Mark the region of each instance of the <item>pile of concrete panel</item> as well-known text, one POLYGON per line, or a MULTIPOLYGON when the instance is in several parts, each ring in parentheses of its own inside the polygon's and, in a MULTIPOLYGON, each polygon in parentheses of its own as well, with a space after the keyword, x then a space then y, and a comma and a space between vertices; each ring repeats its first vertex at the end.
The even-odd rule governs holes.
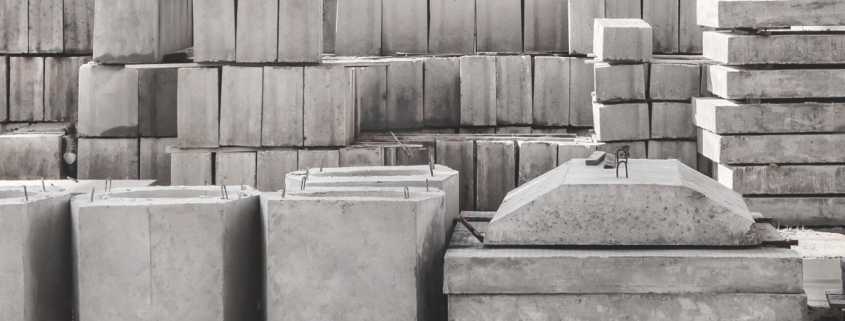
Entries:
POLYGON ((707 89, 719 98, 695 99, 695 124, 699 129, 699 153, 713 162, 713 175, 722 183, 745 196, 752 210, 760 211, 786 225, 841 225, 845 220, 845 189, 843 171, 845 140, 845 107, 841 102, 845 95, 845 87, 841 86, 845 75, 845 57, 839 48, 845 39, 845 34, 839 31, 825 32, 826 28, 845 25, 845 5, 839 2, 777 1, 724 1, 710 0, 700 2, 699 24, 718 28, 743 28, 744 32, 726 30, 704 33, 704 56, 718 63, 707 67, 707 89), (801 26, 828 26, 806 28, 801 26))
POLYGON ((783 238, 768 224, 757 223, 739 195, 676 160, 629 160, 630 178, 618 178, 613 167, 585 165, 585 159, 575 159, 511 192, 491 219, 478 214, 472 225, 481 241, 462 226, 456 230, 445 258, 444 290, 448 297, 449 320, 548 320, 550 316, 562 315, 579 320, 802 320, 806 313, 806 299, 802 287, 801 258, 797 253, 783 246, 783 238))

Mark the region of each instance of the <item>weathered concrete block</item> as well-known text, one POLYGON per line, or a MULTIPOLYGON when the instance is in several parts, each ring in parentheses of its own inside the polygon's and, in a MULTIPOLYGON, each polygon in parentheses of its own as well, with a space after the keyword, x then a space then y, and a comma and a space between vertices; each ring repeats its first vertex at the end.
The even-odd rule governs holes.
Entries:
POLYGON ((688 138, 692 139, 696 138, 697 129, 693 122, 693 108, 691 104, 687 103, 665 102, 655 102, 651 104, 651 138, 666 139, 679 139, 688 138))
POLYGON ((123 139, 115 138, 80 138, 78 141, 77 174, 79 179, 106 179, 110 178, 121 179, 138 179, 139 175, 139 142, 138 138, 127 138, 123 139))
POLYGON ((570 65, 570 87, 569 91, 570 97, 570 122, 572 126, 583 127, 593 127, 592 94, 594 90, 594 65, 585 58, 569 57, 570 65))
POLYGON ((522 15, 522 3, 518 0, 487 0, 483 1, 476 1, 476 52, 523 52, 522 15))
POLYGON ((648 104, 627 104, 607 105, 596 103, 593 106, 594 110, 595 128, 596 136, 599 141, 620 141, 645 140, 650 137, 649 114, 648 104))
POLYGON ((178 103, 178 65, 141 65, 128 67, 138 70, 138 110, 139 114, 138 118, 139 134, 143 137, 175 137, 179 134, 177 129, 178 103))
POLYGON ((533 103, 532 109, 533 117, 532 125, 539 126, 568 126, 570 122, 570 59, 565 57, 549 56, 536 56, 534 60, 533 103))
POLYGON ((215 154, 215 184, 220 185, 239 185, 256 186, 257 161, 255 152, 219 152, 215 154))
POLYGON ((320 168, 333 167, 338 167, 340 159, 339 150, 310 150, 302 149, 298 151, 298 169, 302 169, 316 171, 320 168))
POLYGON ((845 220, 845 198, 839 197, 763 197, 746 197, 745 200, 751 211, 762 213, 767 217, 773 218, 780 226, 841 226, 845 220))
POLYGON ((530 56, 498 56, 496 59, 496 95, 497 125, 532 125, 533 117, 532 107, 533 103, 532 99, 533 89, 532 64, 530 56))
POLYGON ((304 146, 344 146, 350 144, 355 138, 357 126, 355 125, 354 108, 354 103, 352 98, 351 73, 347 71, 345 67, 334 65, 324 65, 304 68, 304 113, 303 117, 304 135, 304 146))
POLYGON ((534 130, 529 126, 498 126, 494 128, 496 134, 531 134, 534 130))
POLYGON ((569 0, 568 7, 568 11, 569 53, 583 55, 588 54, 593 52, 594 23, 594 18, 605 18, 605 1, 585 0, 569 0))
POLYGON ((263 82, 263 69, 259 67, 249 67, 223 66, 222 71, 220 101, 220 146, 243 146, 256 147, 261 146, 262 126, 262 104, 263 94, 262 90, 263 82))
POLYGON ((829 98, 845 96, 845 88, 837 85, 845 82, 845 69, 764 69, 738 68, 719 65, 709 65, 707 86, 710 92, 719 97, 729 99, 808 98, 829 98))
MULTIPOLYGON (((44 121, 74 121, 77 119, 78 93, 78 73, 81 66, 91 59, 88 57, 46 57, 44 71, 44 121)), ((0 105, 4 105, 2 101, 6 98, 0 98, 0 105)), ((5 90, 0 90, 1 94, 5 90)), ((5 118, 0 115, 0 119, 5 118)))
POLYGON ((63 178, 63 143, 61 134, 17 134, 13 135, 0 135, 0 156, 0 179, 31 179, 48 178, 59 179, 63 178))
POLYGON ((304 99, 303 95, 304 77, 304 69, 300 67, 263 67, 263 77, 261 109, 261 136, 260 140, 262 146, 301 146, 303 142, 303 113, 304 99))
POLYGON ((595 101, 605 103, 620 102, 643 101, 646 99, 647 78, 647 66, 644 64, 620 65, 612 65, 604 62, 595 64, 594 74, 595 101))
POLYGON ((278 4, 279 8, 278 15, 278 62, 303 62, 316 63, 320 62, 323 51, 323 5, 323 0, 281 0, 278 4))
POLYGON ((4 30, 0 35, 0 52, 7 53, 26 53, 28 50, 28 2, 16 0, 4 0, 0 2, 0 29, 4 30))
POLYGON ((643 2, 643 18, 653 29, 653 51, 657 53, 679 53, 679 0, 651 0, 643 2))
POLYGON ((659 60, 651 63, 649 67, 649 95, 652 100, 689 100, 693 97, 698 97, 701 93, 701 70, 702 68, 700 64, 692 63, 674 62, 659 60))
POLYGON ((168 150, 175 147, 177 143, 176 138, 141 138, 140 141, 139 179, 150 179, 155 180, 157 185, 166 186, 171 185, 171 155, 168 150))
POLYGON ((430 164, 433 157, 432 152, 434 152, 427 147, 418 145, 414 146, 392 146, 387 146, 384 148, 385 156, 385 166, 401 166, 422 165, 426 165, 430 164))
POLYGON ((702 34, 704 28, 700 27, 697 22, 697 0, 680 0, 679 13, 679 52, 693 54, 701 54, 703 49, 702 34))
POLYGON ((557 163, 555 167, 560 165, 573 159, 586 159, 594 152, 598 150, 596 149, 604 144, 589 142, 561 142, 557 144, 557 163))
POLYGON ((621 18, 638 19, 642 17, 642 5, 641 1, 633 0, 605 0, 605 17, 608 18, 617 19, 621 18))
POLYGON ((63 0, 39 0, 37 1, 29 1, 28 6, 28 48, 30 53, 59 53, 63 51, 63 0))
POLYGON ((436 163, 444 165, 459 172, 459 198, 460 210, 469 210, 475 208, 476 186, 476 179, 475 145, 474 141, 468 140, 436 140, 436 163))
POLYGON ((93 50, 93 45, 92 40, 93 36, 94 14, 94 0, 63 0, 63 50, 65 53, 80 54, 91 54, 93 50))
POLYGON ((428 48, 430 53, 435 54, 471 54, 475 52, 475 1, 438 0, 429 0, 429 27, 428 48))
POLYGON ((428 42, 428 1, 424 0, 389 0, 382 3, 382 55, 393 55, 399 53, 413 53, 418 54, 427 52, 428 42))
POLYGON ((294 149, 284 149, 282 150, 261 150, 257 152, 257 189, 264 191, 277 191, 284 188, 284 178, 290 172, 297 171, 298 161, 298 152, 294 149))
POLYGON ((337 0, 324 0, 323 3, 323 52, 328 53, 334 53, 335 38, 337 15, 337 0))
POLYGON ((171 184, 175 186, 200 186, 211 185, 214 183, 212 175, 213 171, 213 156, 212 152, 184 150, 171 152, 171 184))
POLYGON ((845 104, 839 103, 817 103, 813 102, 791 103, 773 103, 741 104, 733 101, 716 98, 693 98, 695 126, 717 134, 761 134, 784 133, 835 133, 845 131, 845 104))
POLYGON ((639 159, 643 159, 647 158, 647 141, 622 141, 620 142, 606 142, 596 147, 596 149, 600 151, 604 151, 608 153, 615 153, 619 149, 626 146, 630 149, 630 158, 639 159))
POLYGON ((266 295, 268 320, 293 320, 350 318, 354 320, 430 320, 445 318, 445 300, 439 287, 443 274, 437 272, 445 247, 442 237, 444 205, 443 191, 426 192, 422 189, 412 189, 405 198, 401 189, 371 189, 350 188, 341 190, 327 190, 283 195, 279 193, 265 194, 262 201, 266 262, 264 266, 267 279, 266 295), (315 228, 331 232, 332 238, 312 233, 315 228), (365 234, 371 241, 360 239, 365 234))
MULTIPOLYGON (((425 127, 434 127, 455 128, 460 127, 460 117, 461 110, 460 106, 461 98, 460 57, 433 57, 425 60, 424 65, 424 121, 425 127)), ((448 2, 453 2, 450 0, 445 0, 448 2)))
POLYGON ((652 28, 644 21, 640 19, 594 19, 594 25, 593 50, 597 60, 608 62, 646 62, 650 60, 652 55, 652 28))
POLYGON ((78 113, 79 121, 77 127, 80 137, 139 137, 139 74, 137 69, 126 68, 122 66, 89 63, 82 66, 79 70, 79 109, 78 113))
POLYGON ((10 121, 40 121, 44 120, 44 57, 9 57, 9 84, 8 117, 10 121))
POLYGON ((845 34, 839 33, 818 34, 808 33, 774 32, 766 36, 746 35, 721 31, 708 31, 703 34, 704 50, 703 54, 706 58, 714 60, 720 63, 731 65, 764 64, 838 64, 845 63, 845 53, 839 50, 833 50, 829 48, 839 48, 845 45, 845 34))
POLYGON ((424 86, 423 59, 413 59, 411 60, 404 60, 392 61, 388 64, 387 71, 387 90, 386 107, 387 115, 386 119, 388 128, 401 129, 405 129, 422 128, 424 125, 423 121, 424 117, 424 95, 423 90, 424 86))
POLYGON ((52 320, 67 319, 73 312, 73 280, 72 267, 69 204, 70 194, 58 189, 43 190, 41 186, 30 186, 26 193, 20 186, 0 188, 0 254, 0 279, 4 285, 0 293, 0 318, 11 321, 52 320))
MULTIPOLYGON (((6 77, 0 77, 0 106, 2 106, 0 109, 0 123, 6 122, 8 119, 8 91, 9 87, 8 85, 9 79, 6 77)), ((7 75, 9 71, 8 58, 5 56, 0 56, 0 74, 7 75)))
POLYGON ((362 146, 349 146, 339 150, 339 166, 342 167, 370 166, 383 166, 385 163, 384 149, 380 146, 370 146, 364 145, 362 146))
MULTIPOLYGON (((280 0, 241 0, 236 2, 236 24, 235 57, 237 62, 251 62, 255 63, 266 62, 275 62, 278 56, 277 52, 281 40, 287 41, 287 37, 282 38, 278 35, 283 30, 287 30, 288 25, 280 25, 282 20, 280 15, 287 13, 279 8, 280 0)), ((321 1, 308 1, 316 4, 321 1)), ((280 2, 285 3, 290 1, 286 0, 280 2)), ((305 12, 297 12, 301 15, 305 12)))
POLYGON ((558 154, 557 143, 538 141, 518 141, 519 154, 518 167, 518 178, 517 185, 522 185, 556 167, 558 163, 557 158, 558 154))
POLYGON ((178 112, 178 138, 180 147, 187 147, 200 148, 204 147, 213 148, 219 146, 219 110, 220 102, 219 97, 220 71, 216 68, 180 68, 178 75, 178 96, 177 100, 178 112))
POLYGON ((648 159, 676 159, 680 161, 691 168, 697 168, 697 146, 695 141, 667 140, 648 140, 648 159))
POLYGON ((698 5, 697 21, 699 25, 716 28, 729 28, 750 27, 755 28, 797 26, 832 26, 845 24, 845 4, 837 1, 829 2, 820 2, 812 0, 699 0, 698 5), (756 14, 747 14, 751 12, 756 14))
POLYGON ((460 119, 462 126, 495 126, 497 118, 496 99, 496 56, 462 56, 460 59, 461 108, 460 119))
POLYGON ((845 135, 837 134, 818 134, 796 135, 783 134, 775 135, 758 135, 726 136, 715 134, 705 130, 700 130, 698 135, 699 145, 699 152, 714 161, 721 164, 798 164, 821 163, 840 163, 845 162, 845 154, 840 152, 845 149, 845 135))
POLYGON ((714 176, 720 183, 745 195, 804 195, 839 194, 845 192, 845 166, 837 165, 791 165, 769 166, 733 166, 716 164, 714 170, 714 176))
POLYGON ((236 20, 237 16, 235 0, 211 0, 197 1, 195 0, 193 4, 193 15, 194 23, 193 27, 194 41, 193 51, 194 53, 194 61, 198 62, 219 61, 234 61, 236 57, 236 20))
POLYGON ((192 0, 147 0, 141 1, 119 0, 117 1, 103 1, 95 2, 94 11, 98 18, 94 20, 93 35, 93 50, 94 60, 101 63, 151 63, 160 62, 164 55, 191 47, 193 38, 192 23, 192 0))
POLYGON ((343 56, 376 56, 381 54, 382 42, 382 0, 343 0, 337 2, 337 25, 335 39, 335 54, 343 56))
POLYGON ((258 194, 253 190, 233 186, 227 187, 230 197, 222 200, 220 187, 155 187, 114 190, 106 194, 96 194, 92 203, 89 195, 80 195, 71 202, 73 240, 77 278, 77 295, 79 319, 144 320, 203 320, 254 319, 259 317, 261 280, 260 259, 261 244, 258 194))
POLYGON ((355 109, 358 114, 361 130, 383 130, 387 129, 387 65, 371 65, 373 66, 359 67, 352 68, 354 72, 355 100, 355 109))
POLYGON ((568 49, 568 1, 546 0, 528 0, 524 2, 524 19, 523 23, 524 51, 529 52, 566 52, 568 49))
POLYGON ((497 209, 507 193, 516 186, 517 167, 516 160, 516 144, 512 141, 482 141, 480 140, 476 142, 476 210, 493 210, 497 209))

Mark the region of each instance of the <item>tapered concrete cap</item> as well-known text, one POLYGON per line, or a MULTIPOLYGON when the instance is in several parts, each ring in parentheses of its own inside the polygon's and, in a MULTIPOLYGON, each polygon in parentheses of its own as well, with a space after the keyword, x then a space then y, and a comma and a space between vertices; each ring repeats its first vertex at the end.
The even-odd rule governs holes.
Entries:
POLYGON ((516 245, 577 246, 582 245, 603 246, 744 246, 760 244, 759 239, 750 231, 754 220, 741 196, 676 160, 629 160, 630 178, 617 178, 614 169, 605 169, 601 166, 587 166, 584 159, 574 159, 509 193, 490 224, 484 240, 485 245, 516 245))

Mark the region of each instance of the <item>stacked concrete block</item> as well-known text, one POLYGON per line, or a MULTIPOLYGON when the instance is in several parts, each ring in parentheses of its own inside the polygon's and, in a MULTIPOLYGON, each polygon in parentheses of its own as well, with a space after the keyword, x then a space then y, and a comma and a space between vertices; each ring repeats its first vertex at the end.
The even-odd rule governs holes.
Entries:
POLYGON ((702 86, 701 82, 703 61, 697 58, 683 59, 673 56, 659 56, 652 60, 650 65, 649 86, 649 94, 651 110, 651 139, 648 146, 648 157, 658 159, 675 158, 692 167, 697 168, 696 153, 692 151, 696 149, 696 129, 693 123, 693 111, 691 99, 700 95, 702 86))
POLYGON ((375 56, 381 54, 382 46, 382 0, 342 0, 337 2, 337 14, 335 40, 334 48, 335 54, 343 56, 375 56))
POLYGON ((78 150, 77 153, 77 177, 84 179, 138 179, 140 174, 140 159, 139 138, 79 138, 77 145, 78 150))
POLYGON ((461 126, 496 126, 531 125, 533 121, 532 59, 528 56, 463 56, 460 63, 461 109, 461 126))
POLYGON ((88 57, 58 57, 14 56, 0 58, 0 77, 4 78, 0 83, 3 87, 0 91, 3 110, 0 114, 0 123, 9 122, 68 122, 76 120, 77 100, 77 69, 88 60, 88 57))
POLYGON ((570 58, 566 57, 552 56, 536 56, 534 59, 533 101, 532 109, 534 126, 552 127, 556 126, 561 127, 570 125, 570 99, 571 95, 570 80, 570 58))
POLYGON ((570 69, 569 82, 570 80, 569 91, 569 116, 571 127, 593 127, 593 114, 592 110, 593 102, 592 93, 594 90, 594 67, 591 59, 578 57, 569 57, 570 69))
POLYGON ((433 57, 424 60, 424 86, 423 90, 424 94, 424 123, 425 127, 434 128, 456 128, 460 127, 461 106, 461 85, 460 58, 456 57, 433 57))
POLYGON ((92 50, 92 33, 94 18, 94 0, 69 0, 25 1, 3 1, 0 5, 0 28, 4 32, 0 37, 0 53, 21 54, 90 54, 92 50))
POLYGON ((214 156, 212 152, 199 150, 169 150, 171 156, 170 171, 171 175, 170 179, 170 183, 175 186, 196 186, 213 185, 214 181, 213 172, 214 174, 214 156))
POLYGON ((161 62, 165 55, 180 51, 190 47, 193 39, 192 24, 192 1, 188 0, 169 1, 163 0, 147 0, 143 1, 119 0, 120 1, 95 2, 94 8, 93 45, 94 60, 101 63, 114 63, 118 64, 133 63, 152 63, 161 62))
POLYGON ((428 49, 431 54, 471 54, 475 52, 476 44, 476 27, 475 23, 476 15, 476 5, 475 1, 433 0, 429 2, 429 10, 430 19, 428 27, 429 28, 428 49))
POLYGON ((65 144, 62 133, 44 133, 40 134, 6 134, 0 135, 0 156, 0 179, 33 179, 44 178, 61 179, 66 172, 64 165, 63 156, 65 149, 65 144))
POLYGON ((476 1, 476 52, 503 52, 518 53, 523 51, 523 33, 522 26, 523 22, 522 9, 522 2, 518 0, 488 0, 484 1, 476 1))
POLYGON ((142 180, 154 180, 156 184, 166 186, 170 185, 171 179, 171 158, 170 149, 177 145, 176 138, 140 138, 139 155, 140 159, 139 164, 139 178, 142 180))

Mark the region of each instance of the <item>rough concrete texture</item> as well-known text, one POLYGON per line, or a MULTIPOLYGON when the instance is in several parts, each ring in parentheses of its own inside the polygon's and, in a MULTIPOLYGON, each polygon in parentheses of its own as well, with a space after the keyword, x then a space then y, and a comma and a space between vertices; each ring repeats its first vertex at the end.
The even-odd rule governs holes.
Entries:
POLYGON ((0 290, 0 319, 13 321, 60 320, 72 315, 73 305, 72 259, 70 253, 69 206, 70 194, 59 189, 42 189, 41 183, 28 186, 26 195, 22 186, 0 188, 0 261, 0 282, 3 286, 0 290))
POLYGON ((132 1, 123 0, 119 1, 95 2, 94 11, 95 15, 101 18, 95 19, 93 28, 94 60, 103 63, 151 63, 160 62, 164 55, 190 47, 193 39, 192 25, 192 1, 188 0, 168 1, 156 0, 132 1))
POLYGON ((208 152, 182 150, 171 152, 171 184, 175 186, 200 186, 211 185, 214 183, 212 175, 213 171, 213 154, 208 152))
POLYGON ((532 85, 533 80, 532 73, 532 60, 531 56, 498 56, 496 59, 496 97, 497 125, 531 125, 533 120, 532 105, 532 96, 533 92, 532 85))
POLYGON ((786 133, 835 133, 845 131, 845 104, 839 103, 803 102, 797 103, 765 103, 745 104, 733 101, 716 98, 701 97, 693 99, 695 126, 717 134, 763 134, 786 133))
POLYGON ((382 0, 345 0, 337 2, 337 13, 335 41, 335 54, 342 56, 376 56, 381 54, 382 42, 382 0))
POLYGON ((63 0, 63 22, 64 26, 63 37, 63 50, 65 53, 86 54, 92 52, 92 41, 94 17, 94 0, 63 0))
POLYGON ((643 103, 639 104, 628 104, 606 105, 598 103, 594 103, 593 110, 595 124, 594 126, 597 140, 602 141, 619 141, 644 140, 650 138, 649 127, 649 111, 648 104, 643 103))
POLYGON ((406 198, 402 189, 347 188, 288 194, 283 198, 281 193, 263 194, 262 206, 265 241, 265 257, 267 316, 269 320, 429 320, 445 318, 445 301, 440 287, 443 272, 438 272, 445 246, 442 235, 445 206, 443 191, 427 192, 423 189, 410 189, 406 198), (315 234, 315 229, 325 232, 315 234))
POLYGON ((428 4, 426 1, 404 0, 390 0, 382 2, 382 55, 388 56, 400 53, 405 54, 423 54, 427 52, 428 44, 428 4))
POLYGON ((613 65, 603 62, 595 63, 594 76, 594 89, 595 101, 603 103, 640 101, 646 100, 646 92, 648 84, 647 77, 648 69, 645 64, 613 65))
MULTIPOLYGON (((74 121, 77 119, 78 101, 78 72, 81 66, 90 60, 90 57, 45 57, 44 84, 44 121, 74 121)), ((0 98, 0 106, 3 106, 6 98, 0 98)), ((0 90, 0 95, 4 95, 5 87, 0 90)), ((0 112, 0 120, 4 119, 3 115, 5 112, 0 112)), ((2 67, 0 67, 0 73, 5 74, 2 67)), ((4 64, 2 63, 3 58, 0 58, 0 65, 4 64)), ((0 81, 0 86, 3 86, 4 81, 0 81)))
MULTIPOLYGON (((286 12, 279 10, 280 0, 241 0, 236 2, 236 24, 235 55, 236 61, 248 63, 275 62, 278 56, 277 51, 280 44, 279 40, 287 41, 286 37, 281 39, 278 34, 282 30, 287 30, 286 25, 280 26, 280 15, 286 12)), ((315 3, 320 1, 310 1, 315 3)))
POLYGON ((594 67, 588 58, 569 57, 570 65, 570 87, 569 91, 570 97, 570 122, 572 126, 581 127, 589 127, 593 126, 592 97, 592 93, 594 90, 594 67))
POLYGON ((680 11, 679 0, 652 0, 643 2, 643 18, 653 29, 653 51, 657 53, 675 53, 679 52, 679 27, 680 11))
MULTIPOLYGON (((424 60, 424 86, 423 90, 424 96, 424 121, 425 127, 434 127, 455 128, 460 127, 460 103, 461 99, 460 74, 460 57, 433 57, 424 60)), ((460 1, 443 0, 444 2, 453 3, 465 3, 460 1)))
POLYGON ((650 60, 652 55, 652 29, 650 25, 641 19, 594 19, 594 30, 593 47, 595 56, 597 60, 607 62, 646 62, 650 60))
POLYGON ((20 135, 0 135, 0 156, 0 178, 7 179, 27 179, 50 178, 56 179, 63 178, 63 162, 62 158, 63 150, 62 134, 22 134, 20 135))
POLYGON ((296 0, 281 0, 278 5, 278 21, 278 62, 300 62, 315 63, 320 62, 324 49, 323 30, 324 5, 323 1, 296 0))
POLYGON ((384 149, 380 146, 369 146, 364 145, 360 146, 349 146, 339 150, 340 156, 340 167, 371 166, 382 166, 385 162, 385 156, 384 149))
POLYGON ((496 210, 509 191, 516 187, 517 166, 516 153, 516 145, 514 141, 482 141, 478 140, 476 144, 476 209, 484 211, 496 210))
POLYGON ((647 158, 647 141, 622 141, 620 142, 605 142, 595 148, 600 151, 604 151, 608 153, 615 153, 618 149, 628 145, 630 152, 630 158, 634 158, 643 159, 647 158))
MULTIPOLYGON (((8 84, 9 80, 5 77, 0 77, 0 106, 5 106, 2 108, 0 108, 0 123, 8 121, 8 84)), ((4 56, 0 56, 0 74, 4 75, 8 74, 9 68, 8 61, 9 63, 8 57, 4 56)))
POLYGON ((359 120, 359 125, 362 130, 384 130, 388 128, 387 123, 387 65, 373 65, 362 67, 352 67, 354 75, 355 101, 354 101, 359 120))
POLYGON ((9 57, 8 100, 8 119, 11 121, 42 121, 44 117, 44 57, 9 57))
POLYGON ((528 0, 524 2, 524 19, 523 23, 524 49, 525 52, 566 52, 568 48, 568 2, 562 1, 528 0))
POLYGON ((806 98, 831 98, 845 96, 845 89, 837 84, 845 83, 845 69, 838 68, 824 69, 763 69, 741 68, 718 65, 709 65, 708 70, 708 90, 718 97, 730 99, 806 98))
POLYGON ((693 108, 691 104, 682 102, 655 102, 651 104, 651 138, 664 139, 683 139, 687 138, 692 139, 696 138, 697 129, 693 122, 693 108))
POLYGON ((138 75, 138 110, 139 114, 138 118, 139 134, 143 137, 177 137, 177 132, 178 68, 184 65, 172 64, 161 64, 159 65, 138 65, 128 67, 137 69, 138 75))
POLYGON ((779 225, 786 226, 840 226, 845 225, 845 198, 841 197, 770 197, 761 196, 757 197, 747 197, 746 201, 751 211, 762 213, 767 217, 773 218, 779 225))
POLYGON ((29 28, 28 32, 29 44, 29 51, 43 53, 58 53, 63 51, 63 1, 59 0, 48 0, 44 1, 35 1, 29 3, 29 28))
POLYGON ((138 179, 139 175, 139 138, 81 138, 78 140, 77 163, 77 174, 79 179, 106 179, 110 178, 119 179, 138 179))
POLYGON ((558 161, 556 165, 560 165, 574 159, 584 159, 589 157, 594 152, 598 150, 596 149, 604 144, 599 143, 571 142, 565 142, 563 143, 557 143, 557 159, 558 161))
POLYGON ((176 138, 141 138, 140 141, 139 179, 151 179, 156 181, 158 185, 166 186, 170 185, 171 179, 171 155, 167 150, 177 145, 176 138))
POLYGON ((594 28, 594 19, 605 17, 605 1, 585 0, 570 0, 568 3, 568 37, 569 41, 568 45, 570 54, 575 54, 584 55, 594 52, 593 46, 594 28))
POLYGON ((9 53, 24 53, 28 51, 28 2, 15 0, 3 0, 0 4, 0 29, 5 30, 0 36, 0 52, 9 53))
POLYGON ((514 53, 523 51, 522 4, 521 0, 487 0, 485 1, 476 1, 476 52, 507 52, 514 53))
POLYGON ((386 146, 384 149, 385 157, 385 161, 384 165, 389 166, 399 166, 422 165, 428 165, 434 157, 432 154, 434 150, 431 150, 427 147, 418 145, 409 147, 410 146, 386 146))
POLYGON ((648 140, 648 159, 676 159, 680 161, 691 168, 697 168, 697 146, 695 141, 673 140, 648 140))
POLYGON ((652 62, 649 67, 649 98, 653 100, 676 100, 687 101, 695 97, 700 96, 702 84, 701 83, 701 65, 696 63, 672 62, 665 60, 658 60, 652 62))
POLYGON ((264 67, 263 72, 261 128, 261 146, 301 146, 303 142, 303 112, 304 100, 303 93, 304 71, 303 67, 264 67))
POLYGON ((714 170, 714 177, 722 184, 744 195, 806 195, 811 196, 829 194, 840 194, 845 193, 845 166, 839 165, 807 165, 753 166, 731 166, 718 164, 714 170))
POLYGON ((306 150, 302 149, 298 151, 298 164, 297 168, 306 170, 311 169, 312 171, 317 170, 320 168, 333 167, 338 167, 340 158, 338 150, 306 150))
POLYGON ((845 154, 841 153, 845 148, 845 135, 839 134, 817 134, 795 135, 786 134, 772 135, 745 135, 739 136, 714 134, 706 130, 699 130, 698 140, 699 144, 699 153, 720 164, 798 164, 821 163, 845 163, 845 154))
POLYGON ((122 66, 104 65, 89 63, 82 66, 79 70, 79 105, 77 130, 81 137, 139 137, 139 74, 137 69, 126 68, 122 66))
POLYGON ((682 53, 697 54, 702 54, 702 33, 705 29, 699 26, 697 22, 697 0, 680 0, 679 13, 679 50, 682 53))
POLYGON ((259 317, 261 281, 259 200, 257 192, 237 186, 227 186, 228 199, 221 198, 221 186, 202 187, 160 187, 114 190, 105 194, 96 194, 93 203, 88 195, 80 195, 71 201, 73 241, 77 279, 78 319, 83 320, 253 320, 259 317))
POLYGON ((518 176, 517 184, 521 185, 543 174, 556 167, 558 163, 558 144, 553 142, 533 141, 518 141, 519 155, 517 174, 518 176))
POLYGON ((487 229, 484 243, 491 245, 574 245, 617 246, 655 245, 738 246, 758 244, 757 236, 750 230, 754 220, 740 195, 675 160, 652 160, 630 159, 628 166, 631 176, 626 179, 616 178, 614 169, 605 169, 601 166, 586 166, 583 159, 575 159, 510 192, 487 229))
POLYGON ((261 146, 262 123, 263 71, 262 67, 247 67, 225 66, 222 69, 220 96, 220 109, 219 142, 221 146, 239 146, 256 147, 261 146))
POLYGON ((193 4, 193 17, 194 21, 193 28, 194 44, 193 48, 194 54, 194 61, 198 62, 219 61, 234 61, 236 56, 236 1, 228 0, 220 0, 216 1, 198 1, 193 4))
POLYGON ((475 143, 471 140, 436 140, 436 163, 449 167, 459 172, 459 200, 461 210, 475 209, 475 190, 476 185, 475 177, 476 169, 475 154, 475 143))
POLYGON ((422 128, 424 115, 424 71, 422 59, 391 61, 387 68, 387 73, 386 120, 389 128, 407 129, 422 128))
POLYGON ((845 55, 842 51, 833 49, 845 46, 845 34, 840 33, 826 34, 776 32, 765 36, 739 34, 722 31, 708 31, 703 34, 704 50, 703 55, 707 58, 723 64, 734 65, 763 64, 838 64, 845 63, 845 55))
POLYGON ((222 185, 237 185, 256 186, 257 161, 255 152, 219 152, 215 154, 215 184, 222 185))
POLYGON ((698 24, 703 26, 720 28, 757 27, 755 28, 794 26, 833 26, 845 24, 845 4, 838 1, 796 0, 698 0, 698 24), (747 14, 751 12, 756 14, 747 14))
POLYGON ((533 103, 532 109, 533 115, 532 124, 536 126, 568 126, 570 123, 570 59, 565 57, 551 56, 538 56, 534 58, 533 103))
POLYGON ((257 152, 257 184, 256 188, 262 191, 277 191, 284 188, 284 179, 288 172, 297 171, 298 161, 298 152, 294 149, 287 149, 283 150, 263 150, 257 152))
POLYGON ((305 68, 304 77, 304 113, 303 117, 304 131, 304 146, 344 146, 350 144, 355 137, 354 114, 354 104, 352 100, 350 74, 345 67, 336 65, 328 66, 314 66, 305 68))
POLYGON ((180 147, 195 148, 213 148, 219 146, 219 111, 220 101, 219 97, 220 71, 216 68, 180 68, 178 75, 177 117, 178 121, 178 142, 180 147))
POLYGON ((431 54, 471 54, 475 52, 475 3, 471 1, 437 0, 429 0, 429 26, 428 49, 431 54))
POLYGON ((460 121, 462 126, 495 126, 497 118, 496 99, 496 56, 462 56, 460 59, 460 84, 461 106, 460 121))

